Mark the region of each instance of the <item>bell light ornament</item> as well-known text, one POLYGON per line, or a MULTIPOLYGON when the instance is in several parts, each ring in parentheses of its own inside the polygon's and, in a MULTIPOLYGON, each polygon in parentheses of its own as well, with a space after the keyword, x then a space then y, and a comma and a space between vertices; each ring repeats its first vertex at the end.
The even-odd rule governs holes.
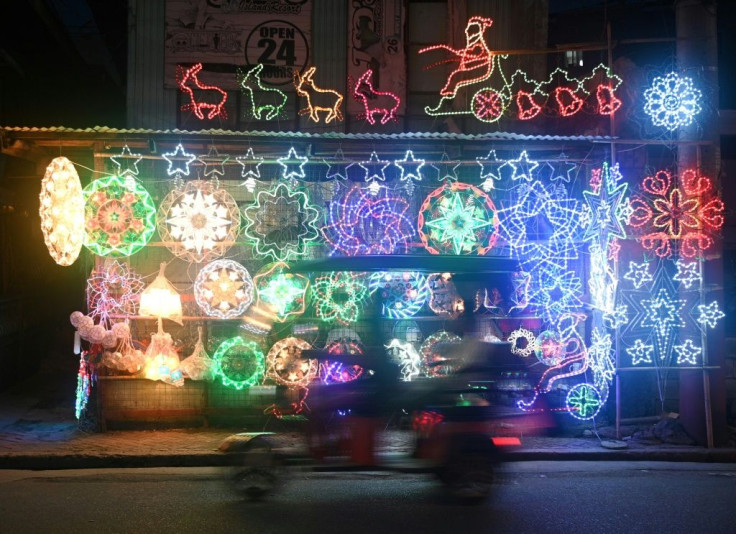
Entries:
POLYGON ((41 192, 39 196, 39 212, 44 240, 50 255, 57 264, 64 266, 71 266, 78 257, 84 242, 85 202, 80 180, 74 165, 66 157, 59 157, 52 160, 46 170, 41 186, 41 192))

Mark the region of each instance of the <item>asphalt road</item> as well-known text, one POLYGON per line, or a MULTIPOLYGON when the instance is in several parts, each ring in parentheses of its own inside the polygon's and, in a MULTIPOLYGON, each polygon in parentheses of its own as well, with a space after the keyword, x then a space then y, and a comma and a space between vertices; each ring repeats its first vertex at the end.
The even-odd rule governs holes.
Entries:
POLYGON ((526 462, 506 465, 498 477, 493 496, 480 506, 467 506, 447 501, 437 483, 427 475, 388 473, 292 473, 290 483, 267 501, 253 504, 241 501, 222 480, 221 468, 176 468, 55 471, 0 471, 0 533, 68 532, 72 533, 98 532, 185 532, 320 533, 477 533, 484 532, 542 533, 581 532, 609 533, 718 533, 735 532, 736 465, 638 462, 526 462))

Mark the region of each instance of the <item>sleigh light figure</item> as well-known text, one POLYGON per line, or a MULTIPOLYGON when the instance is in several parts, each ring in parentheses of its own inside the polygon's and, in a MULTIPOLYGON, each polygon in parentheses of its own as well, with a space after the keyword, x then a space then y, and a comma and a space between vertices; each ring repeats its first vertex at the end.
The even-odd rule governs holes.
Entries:
POLYGON ((177 82, 180 90, 189 97, 190 102, 181 107, 181 111, 192 111, 197 118, 201 120, 207 119, 211 120, 218 116, 223 119, 227 119, 227 113, 225 108, 225 104, 227 100, 227 92, 216 86, 204 84, 199 78, 201 72, 203 67, 200 62, 188 68, 181 66, 177 66, 177 82))

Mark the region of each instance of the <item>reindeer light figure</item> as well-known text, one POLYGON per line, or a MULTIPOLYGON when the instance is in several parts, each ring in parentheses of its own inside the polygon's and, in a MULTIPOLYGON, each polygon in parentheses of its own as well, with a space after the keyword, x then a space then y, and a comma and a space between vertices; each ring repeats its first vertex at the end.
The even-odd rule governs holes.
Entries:
POLYGON ((319 88, 314 82, 313 78, 316 71, 316 67, 312 66, 302 75, 297 71, 294 72, 294 83, 297 94, 307 99, 307 106, 299 110, 299 116, 308 114, 310 119, 315 122, 320 122, 320 117, 319 112, 326 112, 325 123, 329 123, 334 120, 343 121, 343 115, 340 109, 344 96, 335 90, 319 88))
POLYGON ((246 70, 237 69, 238 82, 242 89, 244 94, 248 96, 250 103, 252 116, 258 120, 272 120, 280 115, 287 101, 287 95, 278 89, 264 86, 261 80, 261 73, 264 67, 264 64, 258 64, 246 70))
POLYGON ((180 89, 183 92, 189 97, 190 102, 181 107, 182 111, 192 111, 198 119, 205 120, 205 112, 207 113, 206 118, 210 120, 218 116, 226 120, 227 114, 224 103, 227 101, 227 92, 217 86, 207 85, 203 83, 199 80, 199 74, 203 69, 202 63, 198 63, 188 68, 181 66, 177 66, 177 82, 180 89), (195 96, 194 89, 198 91, 195 96))
POLYGON ((373 86, 371 79, 373 71, 369 69, 359 77, 353 90, 353 95, 357 101, 363 105, 365 119, 373 126, 376 122, 375 114, 380 116, 380 124, 386 124, 389 120, 398 121, 396 114, 400 104, 400 98, 395 93, 376 91, 373 86))

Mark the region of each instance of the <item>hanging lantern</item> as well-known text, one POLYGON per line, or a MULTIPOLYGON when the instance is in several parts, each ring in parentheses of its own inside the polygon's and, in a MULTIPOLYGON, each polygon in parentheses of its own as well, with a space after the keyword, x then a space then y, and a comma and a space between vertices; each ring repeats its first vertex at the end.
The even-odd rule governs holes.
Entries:
POLYGON ((184 374, 193 380, 214 380, 214 360, 210 358, 205 349, 202 338, 203 327, 199 325, 198 330, 198 339, 195 345, 193 353, 180 362, 180 368, 184 374))
POLYGON ((168 279, 164 275, 166 264, 161 262, 160 271, 157 277, 143 292, 140 299, 139 314, 156 317, 160 319, 169 319, 182 325, 182 310, 181 297, 168 279))
POLYGON ((41 187, 39 212, 44 240, 51 256, 58 265, 68 266, 74 263, 79 255, 84 241, 84 210, 85 204, 79 177, 73 164, 66 157, 59 157, 52 160, 46 170, 41 187))
POLYGON ((179 358, 174 348, 173 341, 169 334, 160 330, 156 333, 152 334, 151 338, 151 342, 145 353, 145 363, 143 371, 145 378, 152 380, 159 380, 179 387, 184 385, 183 375, 180 369, 180 363, 179 358))

